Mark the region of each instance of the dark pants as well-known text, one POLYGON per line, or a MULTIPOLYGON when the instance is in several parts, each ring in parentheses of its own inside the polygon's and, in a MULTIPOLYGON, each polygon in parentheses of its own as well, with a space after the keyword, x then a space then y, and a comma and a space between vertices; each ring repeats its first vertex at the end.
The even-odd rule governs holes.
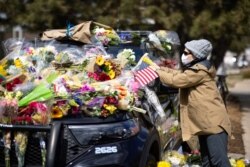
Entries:
POLYGON ((227 134, 226 132, 222 132, 218 134, 208 135, 201 135, 197 137, 199 137, 200 149, 202 160, 202 167, 231 167, 227 154, 228 135, 227 134))

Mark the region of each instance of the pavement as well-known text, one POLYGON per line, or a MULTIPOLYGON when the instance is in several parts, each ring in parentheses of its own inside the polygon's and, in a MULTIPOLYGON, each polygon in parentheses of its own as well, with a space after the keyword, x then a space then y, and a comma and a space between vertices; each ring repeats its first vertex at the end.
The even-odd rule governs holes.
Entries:
POLYGON ((243 139, 245 151, 245 159, 246 159, 250 160, 250 123, 249 125, 250 119, 250 79, 243 79, 235 84, 235 86, 231 88, 229 88, 230 95, 231 95, 237 98, 240 104, 240 106, 242 114, 242 118, 241 122, 243 130, 244 130, 243 139))

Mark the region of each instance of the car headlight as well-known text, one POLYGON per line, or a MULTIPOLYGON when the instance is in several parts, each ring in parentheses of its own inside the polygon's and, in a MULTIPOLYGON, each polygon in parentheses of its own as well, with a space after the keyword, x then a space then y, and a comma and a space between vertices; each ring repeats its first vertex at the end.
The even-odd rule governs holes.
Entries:
POLYGON ((78 125, 70 125, 68 126, 69 130, 78 142, 80 144, 83 146, 90 145, 92 145, 100 143, 105 143, 119 140, 124 139, 126 139, 135 135, 139 132, 140 128, 139 127, 138 121, 134 119, 130 119, 122 122, 111 123, 99 124, 78 125))

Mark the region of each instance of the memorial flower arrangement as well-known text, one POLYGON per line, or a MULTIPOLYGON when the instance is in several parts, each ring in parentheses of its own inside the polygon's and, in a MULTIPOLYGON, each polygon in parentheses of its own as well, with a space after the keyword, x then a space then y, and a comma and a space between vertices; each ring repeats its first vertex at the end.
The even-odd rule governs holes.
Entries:
MULTIPOLYGON (((138 93, 139 86, 135 79, 134 74, 131 69, 136 65, 135 60, 135 52, 131 49, 124 49, 116 55, 111 55, 107 54, 103 46, 98 43, 76 48, 67 48, 56 47, 49 45, 42 47, 36 47, 32 46, 26 47, 20 47, 19 51, 12 52, 0 61, 0 100, 0 124, 45 126, 50 124, 53 120, 68 117, 78 118, 82 116, 91 117, 99 117, 103 118, 124 112, 147 112, 141 106, 138 93)), ((10 159, 9 154, 11 143, 14 142, 19 167, 24 166, 25 155, 29 133, 24 131, 16 131, 14 134, 14 141, 11 141, 11 135, 10 131, 4 131, 4 139, 6 166, 10 165, 10 159)), ((96 38, 101 41, 103 45, 112 45, 121 42, 118 36, 113 30, 96 27, 93 32, 96 38)), ((35 135, 39 138, 43 166, 45 166, 46 158, 46 141, 45 143, 46 134, 40 132, 35 135)), ((156 95, 149 98, 155 99, 156 95)))

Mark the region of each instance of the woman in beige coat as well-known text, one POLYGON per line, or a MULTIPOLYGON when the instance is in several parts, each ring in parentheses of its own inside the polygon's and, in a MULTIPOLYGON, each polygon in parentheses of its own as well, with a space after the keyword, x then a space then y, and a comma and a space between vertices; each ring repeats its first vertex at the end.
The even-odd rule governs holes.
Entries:
POLYGON ((162 82, 172 87, 180 88, 180 116, 183 141, 189 140, 192 136, 197 135, 199 139, 201 156, 202 156, 202 166, 207 167, 211 166, 230 167, 230 164, 227 155, 227 148, 228 138, 231 134, 231 125, 225 106, 218 90, 214 79, 215 75, 215 69, 206 58, 212 52, 212 44, 207 40, 201 39, 199 40, 195 40, 185 43, 185 49, 181 58, 184 69, 183 71, 174 70, 165 67, 151 66, 158 74, 162 82))

